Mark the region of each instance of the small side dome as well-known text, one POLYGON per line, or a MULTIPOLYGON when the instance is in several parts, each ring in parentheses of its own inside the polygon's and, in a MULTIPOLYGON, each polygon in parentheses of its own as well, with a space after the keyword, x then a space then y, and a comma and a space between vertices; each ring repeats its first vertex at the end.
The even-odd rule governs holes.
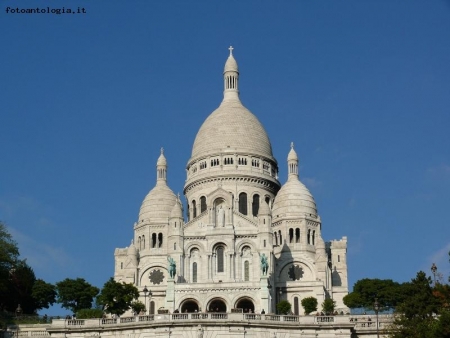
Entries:
POLYGON ((309 215, 317 217, 317 211, 316 204, 312 195, 305 185, 297 179, 289 179, 282 187, 275 198, 272 210, 272 214, 274 218, 282 216, 292 216, 309 215))
POLYGON ((136 255, 138 251, 137 250, 136 246, 134 245, 134 241, 132 240, 130 245, 127 250, 127 255, 132 256, 132 255, 136 255))
POLYGON ((317 211, 316 204, 312 195, 303 183, 298 179, 298 157, 294 149, 293 143, 291 143, 291 149, 288 155, 288 181, 283 185, 275 198, 272 210, 272 214, 274 218, 282 217, 286 216, 291 217, 297 217, 303 215, 309 215, 317 218, 317 211))
POLYGON ((144 200, 141 206, 139 216, 139 223, 145 220, 149 220, 152 222, 161 222, 166 223, 176 202, 177 198, 171 189, 165 184, 157 184, 147 195, 144 200))
POLYGON ((163 148, 161 148, 161 154, 158 159, 157 164, 157 180, 156 185, 146 196, 141 206, 139 216, 139 223, 146 221, 162 223, 167 223, 174 205, 177 199, 174 193, 167 185, 167 162, 163 152, 163 148))
POLYGON ((127 250, 127 255, 130 260, 134 266, 137 266, 138 264, 137 255, 138 257, 138 252, 136 247, 134 244, 133 240, 132 240, 130 245, 127 250))
POLYGON ((269 215, 271 215, 271 211, 269 207, 268 203, 264 202, 266 201, 261 201, 260 206, 258 212, 258 216, 269 215))
POLYGON ((179 194, 176 202, 172 209, 172 210, 170 214, 170 218, 183 218, 183 211, 180 199, 179 198, 179 194))

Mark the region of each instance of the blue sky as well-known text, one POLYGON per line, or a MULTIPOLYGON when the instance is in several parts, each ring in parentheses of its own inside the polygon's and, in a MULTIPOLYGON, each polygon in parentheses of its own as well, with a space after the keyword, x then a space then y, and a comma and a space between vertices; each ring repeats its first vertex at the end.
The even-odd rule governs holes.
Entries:
MULTIPOLYGON (((223 87, 222 70, 231 43, 240 69, 241 101, 261 120, 270 137, 275 157, 279 163, 281 184, 287 180, 286 157, 292 140, 300 159, 300 177, 314 195, 322 221, 324 240, 348 237, 348 259, 350 287, 360 278, 390 278, 400 282, 411 280, 420 269, 429 273, 433 261, 446 276, 450 270, 447 253, 450 249, 450 1, 142 1, 0 0, 0 220, 6 223, 38 278, 54 283, 66 278, 82 277, 100 288, 113 274, 115 248, 129 245, 141 202, 156 180, 155 163, 163 146, 169 165, 168 182, 173 191, 182 193, 187 163, 196 133, 207 116, 221 103, 223 87), (6 14, 6 7, 84 7, 87 14, 6 14)), ((63 313, 56 307, 47 313, 63 313)))

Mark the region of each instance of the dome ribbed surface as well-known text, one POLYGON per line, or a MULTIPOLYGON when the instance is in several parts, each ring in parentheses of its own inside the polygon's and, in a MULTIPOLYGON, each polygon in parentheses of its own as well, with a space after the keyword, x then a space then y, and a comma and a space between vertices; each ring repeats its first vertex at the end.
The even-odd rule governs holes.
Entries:
POLYGON ((316 204, 312 195, 303 183, 296 177, 291 177, 282 187, 275 198, 272 210, 272 214, 274 218, 281 216, 293 216, 304 215, 304 214, 317 216, 317 211, 316 204))
POLYGON ((170 216, 170 218, 183 218, 183 213, 181 204, 179 200, 177 198, 177 200, 171 211, 170 216))
POLYGON ((258 216, 261 215, 271 215, 271 211, 268 204, 264 201, 261 201, 261 203, 258 212, 258 216))
POLYGON ((226 150, 265 156, 268 158, 273 159, 271 143, 263 126, 255 116, 237 100, 231 101, 223 101, 219 107, 207 118, 197 133, 193 146, 191 159, 220 153, 226 150))
POLYGON ((147 195, 144 200, 141 206, 139 216, 139 222, 142 220, 148 219, 152 222, 158 221, 159 222, 167 222, 173 208, 177 200, 176 196, 170 188, 164 182, 159 182, 147 195))

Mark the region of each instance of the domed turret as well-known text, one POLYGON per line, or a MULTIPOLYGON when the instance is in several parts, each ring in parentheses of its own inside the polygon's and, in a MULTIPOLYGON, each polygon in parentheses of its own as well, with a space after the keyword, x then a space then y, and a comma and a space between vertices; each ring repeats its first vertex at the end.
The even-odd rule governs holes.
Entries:
POLYGON ((162 148, 161 150, 161 154, 157 162, 157 181, 156 185, 146 196, 141 206, 139 216, 139 223, 146 221, 147 222, 154 222, 163 223, 167 222, 174 205, 177 199, 174 193, 167 185, 167 162, 162 148))
POLYGON ((293 142, 291 145, 291 149, 288 156, 288 181, 282 186, 275 199, 272 210, 273 219, 284 216, 294 216, 307 215, 317 217, 317 208, 313 196, 303 183, 298 179, 298 157, 294 149, 293 142))
POLYGON ((174 205, 170 214, 170 218, 183 218, 183 213, 182 204, 180 200, 180 199, 178 194, 177 199, 175 205, 174 205))
POLYGON ((128 258, 132 262, 134 266, 137 266, 138 262, 137 258, 138 254, 138 252, 136 247, 134 244, 133 240, 132 240, 130 245, 127 250, 127 254, 128 258))

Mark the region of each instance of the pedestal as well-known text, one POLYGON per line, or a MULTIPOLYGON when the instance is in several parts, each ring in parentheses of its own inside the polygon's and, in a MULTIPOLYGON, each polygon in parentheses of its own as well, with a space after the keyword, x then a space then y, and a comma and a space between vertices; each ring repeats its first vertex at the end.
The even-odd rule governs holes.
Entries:
POLYGON ((270 295, 268 285, 269 287, 269 277, 267 276, 261 276, 260 279, 260 301, 261 307, 260 312, 264 309, 265 313, 269 313, 271 312, 270 303, 270 295))
POLYGON ((175 305, 175 281, 173 278, 169 278, 167 284, 166 296, 165 303, 165 308, 169 310, 172 314, 175 309, 174 307, 175 305))

